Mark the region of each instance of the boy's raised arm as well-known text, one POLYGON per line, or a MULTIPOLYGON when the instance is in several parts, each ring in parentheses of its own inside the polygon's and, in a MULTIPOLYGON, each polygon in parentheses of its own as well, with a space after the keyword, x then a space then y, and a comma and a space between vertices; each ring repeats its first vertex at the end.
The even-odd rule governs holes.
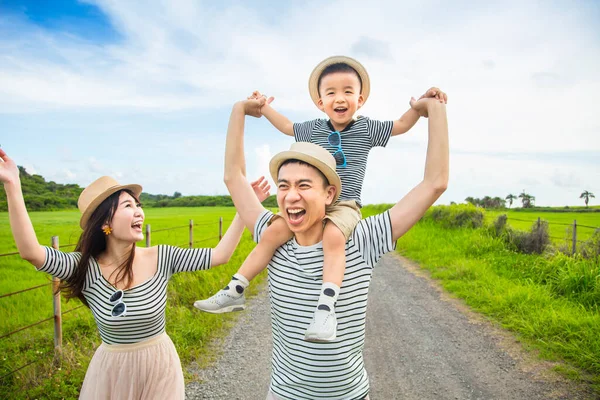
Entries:
MULTIPOLYGON (((273 126, 283 133, 289 136, 294 136, 293 123, 286 117, 274 109, 270 105, 270 101, 267 100, 265 104, 261 109, 261 113, 270 121, 273 126)), ((272 98, 268 99, 272 101, 272 98)))
POLYGON ((244 135, 245 115, 260 117, 260 106, 264 104, 264 100, 259 100, 249 99, 235 104, 232 110, 229 123, 226 141, 224 176, 224 181, 229 191, 236 209, 244 224, 251 232, 253 232, 256 221, 262 212, 265 210, 256 196, 252 187, 246 178, 244 146, 244 135))
POLYGON ((430 206, 435 202, 446 189, 448 181, 449 169, 449 153, 447 120, 445 104, 434 98, 424 98, 412 103, 414 108, 419 114, 429 118, 428 146, 427 151, 424 177, 422 181, 398 202, 390 211, 393 239, 396 240, 409 230, 425 213, 430 206))

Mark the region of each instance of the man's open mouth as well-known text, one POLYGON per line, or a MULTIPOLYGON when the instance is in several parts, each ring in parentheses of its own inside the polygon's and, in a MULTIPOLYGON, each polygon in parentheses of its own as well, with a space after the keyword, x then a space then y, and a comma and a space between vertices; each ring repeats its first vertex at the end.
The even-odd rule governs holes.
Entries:
POLYGON ((288 215, 289 220, 293 222, 298 221, 303 217, 306 213, 305 209, 299 208, 289 208, 286 210, 288 215))

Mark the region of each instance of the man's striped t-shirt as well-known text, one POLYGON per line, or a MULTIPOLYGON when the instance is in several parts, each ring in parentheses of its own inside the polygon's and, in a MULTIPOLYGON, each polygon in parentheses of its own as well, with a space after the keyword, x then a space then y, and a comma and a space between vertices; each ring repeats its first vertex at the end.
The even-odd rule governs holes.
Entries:
MULTIPOLYGON (((336 340, 330 343, 319 343, 304 341, 304 335, 316 308, 322 284, 323 260, 322 242, 309 246, 300 246, 294 238, 277 249, 268 266, 273 343, 272 360, 271 390, 280 398, 288 400, 312 399, 335 400, 363 399, 369 392, 368 376, 364 367, 362 351, 364 346, 367 297, 373 268, 381 257, 395 248, 389 212, 380 214, 360 221, 346 244, 346 270, 336 306, 336 312, 338 324, 336 340)), ((256 221, 253 238, 258 242, 274 213, 265 210, 256 221)))
MULTIPOLYGON (((369 153, 373 147, 385 147, 391 136, 393 121, 378 121, 365 117, 359 117, 340 132, 341 142, 341 148, 346 158, 346 166, 342 167, 338 165, 336 169, 342 181, 342 189, 339 201, 354 200, 362 207, 361 194, 369 153)), ((299 142, 310 142, 322 146, 332 154, 338 151, 338 147, 331 145, 328 139, 329 135, 335 130, 328 119, 317 119, 300 123, 294 123, 293 127, 295 140, 299 142)))
MULTIPOLYGON (((167 284, 173 273, 210 269, 211 264, 212 248, 185 249, 171 246, 158 245, 158 266, 156 274, 146 281, 134 287, 124 291, 123 301, 127 308, 126 315, 117 317, 111 316, 111 311, 114 305, 108 300, 117 289, 113 286, 103 277, 99 265, 95 259, 91 258, 89 264, 83 291, 84 296, 94 317, 103 342, 109 344, 124 344, 135 343, 159 335, 165 331, 165 312, 167 296, 167 284)), ((76 252, 67 253, 46 246, 46 259, 40 270, 48 273, 63 280, 68 279, 74 272, 82 253, 76 252)))

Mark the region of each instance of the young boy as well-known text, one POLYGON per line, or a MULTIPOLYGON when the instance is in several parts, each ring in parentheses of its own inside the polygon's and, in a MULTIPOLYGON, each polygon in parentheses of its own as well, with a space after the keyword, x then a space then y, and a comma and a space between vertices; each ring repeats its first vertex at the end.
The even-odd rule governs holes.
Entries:
MULTIPOLYGON (((305 333, 305 340, 327 342, 336 339, 335 304, 343 281, 345 269, 345 245, 351 233, 361 218, 361 192, 368 156, 371 148, 377 146, 385 147, 390 137, 407 132, 419 120, 419 114, 411 108, 398 120, 381 122, 364 117, 354 118, 355 113, 367 100, 370 90, 369 76, 363 66, 357 61, 348 57, 336 56, 325 59, 312 72, 309 79, 309 91, 314 104, 328 116, 330 120, 320 119, 295 124, 269 106, 273 98, 266 100, 261 112, 277 129, 299 141, 316 143, 330 151, 336 160, 338 174, 342 182, 341 193, 336 193, 333 205, 327 208, 323 237, 324 264, 322 289, 312 321, 305 333)), ((302 230, 304 210, 300 207, 279 211, 288 214, 290 228, 282 218, 274 218, 258 244, 226 287, 208 299, 195 302, 194 307, 207 312, 218 313, 243 310, 245 306, 244 290, 252 279, 266 267, 276 250, 293 236, 292 231, 302 230)), ((433 87, 423 97, 434 97, 446 103, 445 95, 433 87)), ((254 92, 250 98, 264 97, 258 92, 254 92)), ((294 283, 289 281, 289 289, 294 290, 294 283)), ((302 192, 302 184, 296 189, 302 192)))

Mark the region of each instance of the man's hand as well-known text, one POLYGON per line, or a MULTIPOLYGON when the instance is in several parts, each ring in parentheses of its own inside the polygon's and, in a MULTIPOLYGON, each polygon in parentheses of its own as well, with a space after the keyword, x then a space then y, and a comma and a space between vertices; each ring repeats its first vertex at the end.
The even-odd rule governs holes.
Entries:
POLYGON ((418 112, 421 117, 428 118, 428 106, 430 103, 434 103, 438 102, 442 103, 444 102, 439 100, 434 97, 422 97, 418 100, 411 96, 410 104, 411 108, 418 112))
POLYGON ((248 99, 241 102, 243 104, 244 110, 245 115, 254 116, 252 117, 260 118, 262 115, 261 111, 261 107, 266 103, 265 97, 257 99, 248 99))
POLYGON ((262 94, 258 91, 255 91, 246 99, 251 100, 263 100, 264 98, 265 102, 262 104, 260 112, 262 117, 262 108, 265 104, 269 104, 274 100, 274 96, 268 97, 266 95, 262 94))
POLYGON ((251 183, 252 187, 256 196, 261 203, 267 198, 268 198, 270 194, 269 189, 270 191, 270 185, 267 179, 263 176, 251 183))
POLYGON ((419 98, 419 100, 425 98, 434 98, 441 102, 445 104, 447 104, 447 94, 436 87, 433 87, 429 89, 419 98))

